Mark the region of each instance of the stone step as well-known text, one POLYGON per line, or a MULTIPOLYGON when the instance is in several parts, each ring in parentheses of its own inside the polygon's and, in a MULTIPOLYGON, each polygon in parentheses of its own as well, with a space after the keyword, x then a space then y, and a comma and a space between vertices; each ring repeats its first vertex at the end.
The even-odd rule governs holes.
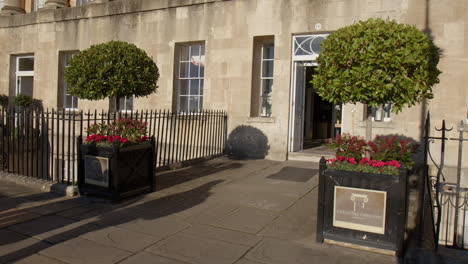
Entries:
POLYGON ((329 159, 336 157, 335 156, 329 153, 321 153, 323 154, 317 153, 295 152, 291 152, 289 153, 288 154, 288 160, 302 161, 311 162, 319 162, 322 157, 326 157, 324 158, 329 159))

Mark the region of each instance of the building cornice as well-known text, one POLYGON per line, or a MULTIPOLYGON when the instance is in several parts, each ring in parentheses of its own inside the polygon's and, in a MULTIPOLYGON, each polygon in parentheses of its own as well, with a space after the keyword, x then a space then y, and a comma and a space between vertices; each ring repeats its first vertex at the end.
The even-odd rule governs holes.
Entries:
POLYGON ((133 0, 129 1, 123 0, 115 1, 100 3, 93 3, 82 6, 56 9, 42 9, 35 12, 24 14, 20 14, 8 16, 0 16, 0 28, 10 28, 38 24, 79 20, 103 17, 136 13, 140 13, 166 9, 182 7, 196 5, 200 5, 218 2, 231 1, 233 0, 133 0))

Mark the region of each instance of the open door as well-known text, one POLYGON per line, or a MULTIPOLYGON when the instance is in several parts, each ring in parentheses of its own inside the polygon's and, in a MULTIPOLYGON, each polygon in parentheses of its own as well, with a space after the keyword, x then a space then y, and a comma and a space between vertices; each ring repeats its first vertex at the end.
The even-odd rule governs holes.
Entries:
POLYGON ((294 99, 292 103, 292 106, 294 110, 292 118, 293 122, 290 145, 291 147, 290 151, 294 152, 302 150, 303 146, 303 137, 304 115, 305 82, 306 66, 301 62, 295 62, 294 65, 295 81, 293 91, 294 89, 294 99))

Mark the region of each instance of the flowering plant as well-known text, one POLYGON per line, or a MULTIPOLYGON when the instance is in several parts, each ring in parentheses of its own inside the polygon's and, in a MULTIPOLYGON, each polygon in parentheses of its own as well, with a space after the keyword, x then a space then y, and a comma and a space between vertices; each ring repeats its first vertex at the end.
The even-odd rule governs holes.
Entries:
POLYGON ((344 134, 328 141, 326 145, 336 149, 336 159, 328 159, 329 167, 334 169, 382 174, 398 175, 401 164, 405 164, 407 168, 411 169, 414 164, 413 155, 419 146, 413 141, 394 136, 387 137, 377 136, 374 141, 366 142, 363 138, 344 134), (366 153, 368 154, 366 158, 366 153))
POLYGON ((415 163, 413 159, 413 155, 416 151, 418 147, 417 143, 413 141, 397 137, 398 136, 391 136, 385 137, 381 136, 377 136, 372 142, 367 142, 370 149, 371 155, 374 159, 381 160, 397 160, 405 164, 408 168, 412 168, 415 163))
POLYGON ((367 144, 365 140, 361 137, 356 136, 352 136, 346 133, 342 135, 339 135, 335 138, 326 141, 326 145, 336 150, 336 155, 338 156, 353 157, 357 159, 361 158, 365 155, 367 148, 367 144))
POLYGON ((330 159, 326 161, 329 163, 328 167, 332 169, 340 170, 361 172, 379 174, 398 175, 401 165, 397 160, 393 160, 386 162, 373 159, 368 159, 366 156, 358 161, 353 157, 336 156, 338 157, 335 159, 330 159))
POLYGON ((135 144, 145 142, 149 140, 150 138, 146 136, 147 132, 147 124, 143 122, 138 120, 128 119, 119 119, 119 120, 110 122, 109 124, 104 123, 96 123, 87 128, 87 132, 92 134, 86 138, 86 142, 90 143, 95 142, 101 145, 110 145, 114 143, 125 144, 135 144))

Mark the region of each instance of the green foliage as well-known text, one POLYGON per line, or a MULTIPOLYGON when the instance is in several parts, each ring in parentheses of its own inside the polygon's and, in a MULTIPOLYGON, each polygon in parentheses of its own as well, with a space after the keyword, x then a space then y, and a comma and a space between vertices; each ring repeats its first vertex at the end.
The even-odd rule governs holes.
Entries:
POLYGON ((367 150, 367 144, 365 140, 361 137, 356 136, 352 136, 348 133, 342 134, 344 135, 339 134, 336 138, 334 138, 327 140, 326 145, 331 148, 335 149, 337 156, 342 156, 351 158, 355 158, 359 160, 364 156, 367 150))
POLYGON ((31 106, 33 102, 33 98, 27 95, 21 94, 19 94, 14 97, 13 102, 15 106, 23 107, 27 107, 31 106))
POLYGON ((390 165, 385 165, 377 167, 375 166, 370 165, 366 163, 362 164, 354 164, 350 162, 346 161, 341 161, 335 160, 328 164, 328 168, 331 169, 337 170, 350 171, 368 173, 375 174, 398 175, 400 173, 398 168, 394 166, 390 165))
POLYGON ((400 136, 393 135, 387 136, 378 136, 372 141, 366 142, 363 138, 345 133, 329 140, 327 140, 326 146, 333 148, 336 152, 336 157, 343 157, 347 159, 353 159, 357 162, 361 162, 365 158, 366 152, 372 161, 374 160, 386 162, 395 161, 402 163, 409 169, 410 169, 415 165, 414 156, 419 147, 416 141, 400 136))
POLYGON ((66 81, 69 86, 69 93, 82 99, 97 100, 103 99, 107 97, 119 97, 135 95, 137 97, 146 96, 156 91, 159 74, 158 68, 152 59, 147 55, 145 51, 132 44, 120 41, 112 41, 98 45, 94 45, 78 54, 72 58, 69 65, 65 70, 65 77, 66 81))
POLYGON ((9 103, 9 100, 7 95, 2 95, 4 94, 0 95, 0 106, 3 108, 7 108, 9 103))
POLYGON ((387 161, 392 160, 396 160, 401 163, 404 163, 407 168, 410 169, 414 166, 415 162, 413 157, 416 152, 418 148, 418 144, 413 140, 395 136, 377 136, 373 142, 368 142, 368 146, 370 147, 371 156, 373 159, 387 161))
POLYGON ((380 19, 369 19, 340 29, 333 33, 322 43, 322 52, 318 59, 318 72, 312 81, 315 89, 322 98, 335 104, 348 103, 362 103, 375 106, 385 103, 392 103, 392 111, 399 112, 403 107, 414 105, 424 100, 433 98, 432 86, 439 82, 438 76, 441 72, 437 68, 440 55, 440 50, 432 42, 428 36, 412 25, 399 24, 395 21, 388 21, 380 19))
POLYGON ((31 110, 42 110, 43 106, 42 105, 42 101, 38 99, 35 99, 30 96, 23 94, 17 94, 13 99, 13 104, 16 106, 24 108, 28 108, 31 110))

